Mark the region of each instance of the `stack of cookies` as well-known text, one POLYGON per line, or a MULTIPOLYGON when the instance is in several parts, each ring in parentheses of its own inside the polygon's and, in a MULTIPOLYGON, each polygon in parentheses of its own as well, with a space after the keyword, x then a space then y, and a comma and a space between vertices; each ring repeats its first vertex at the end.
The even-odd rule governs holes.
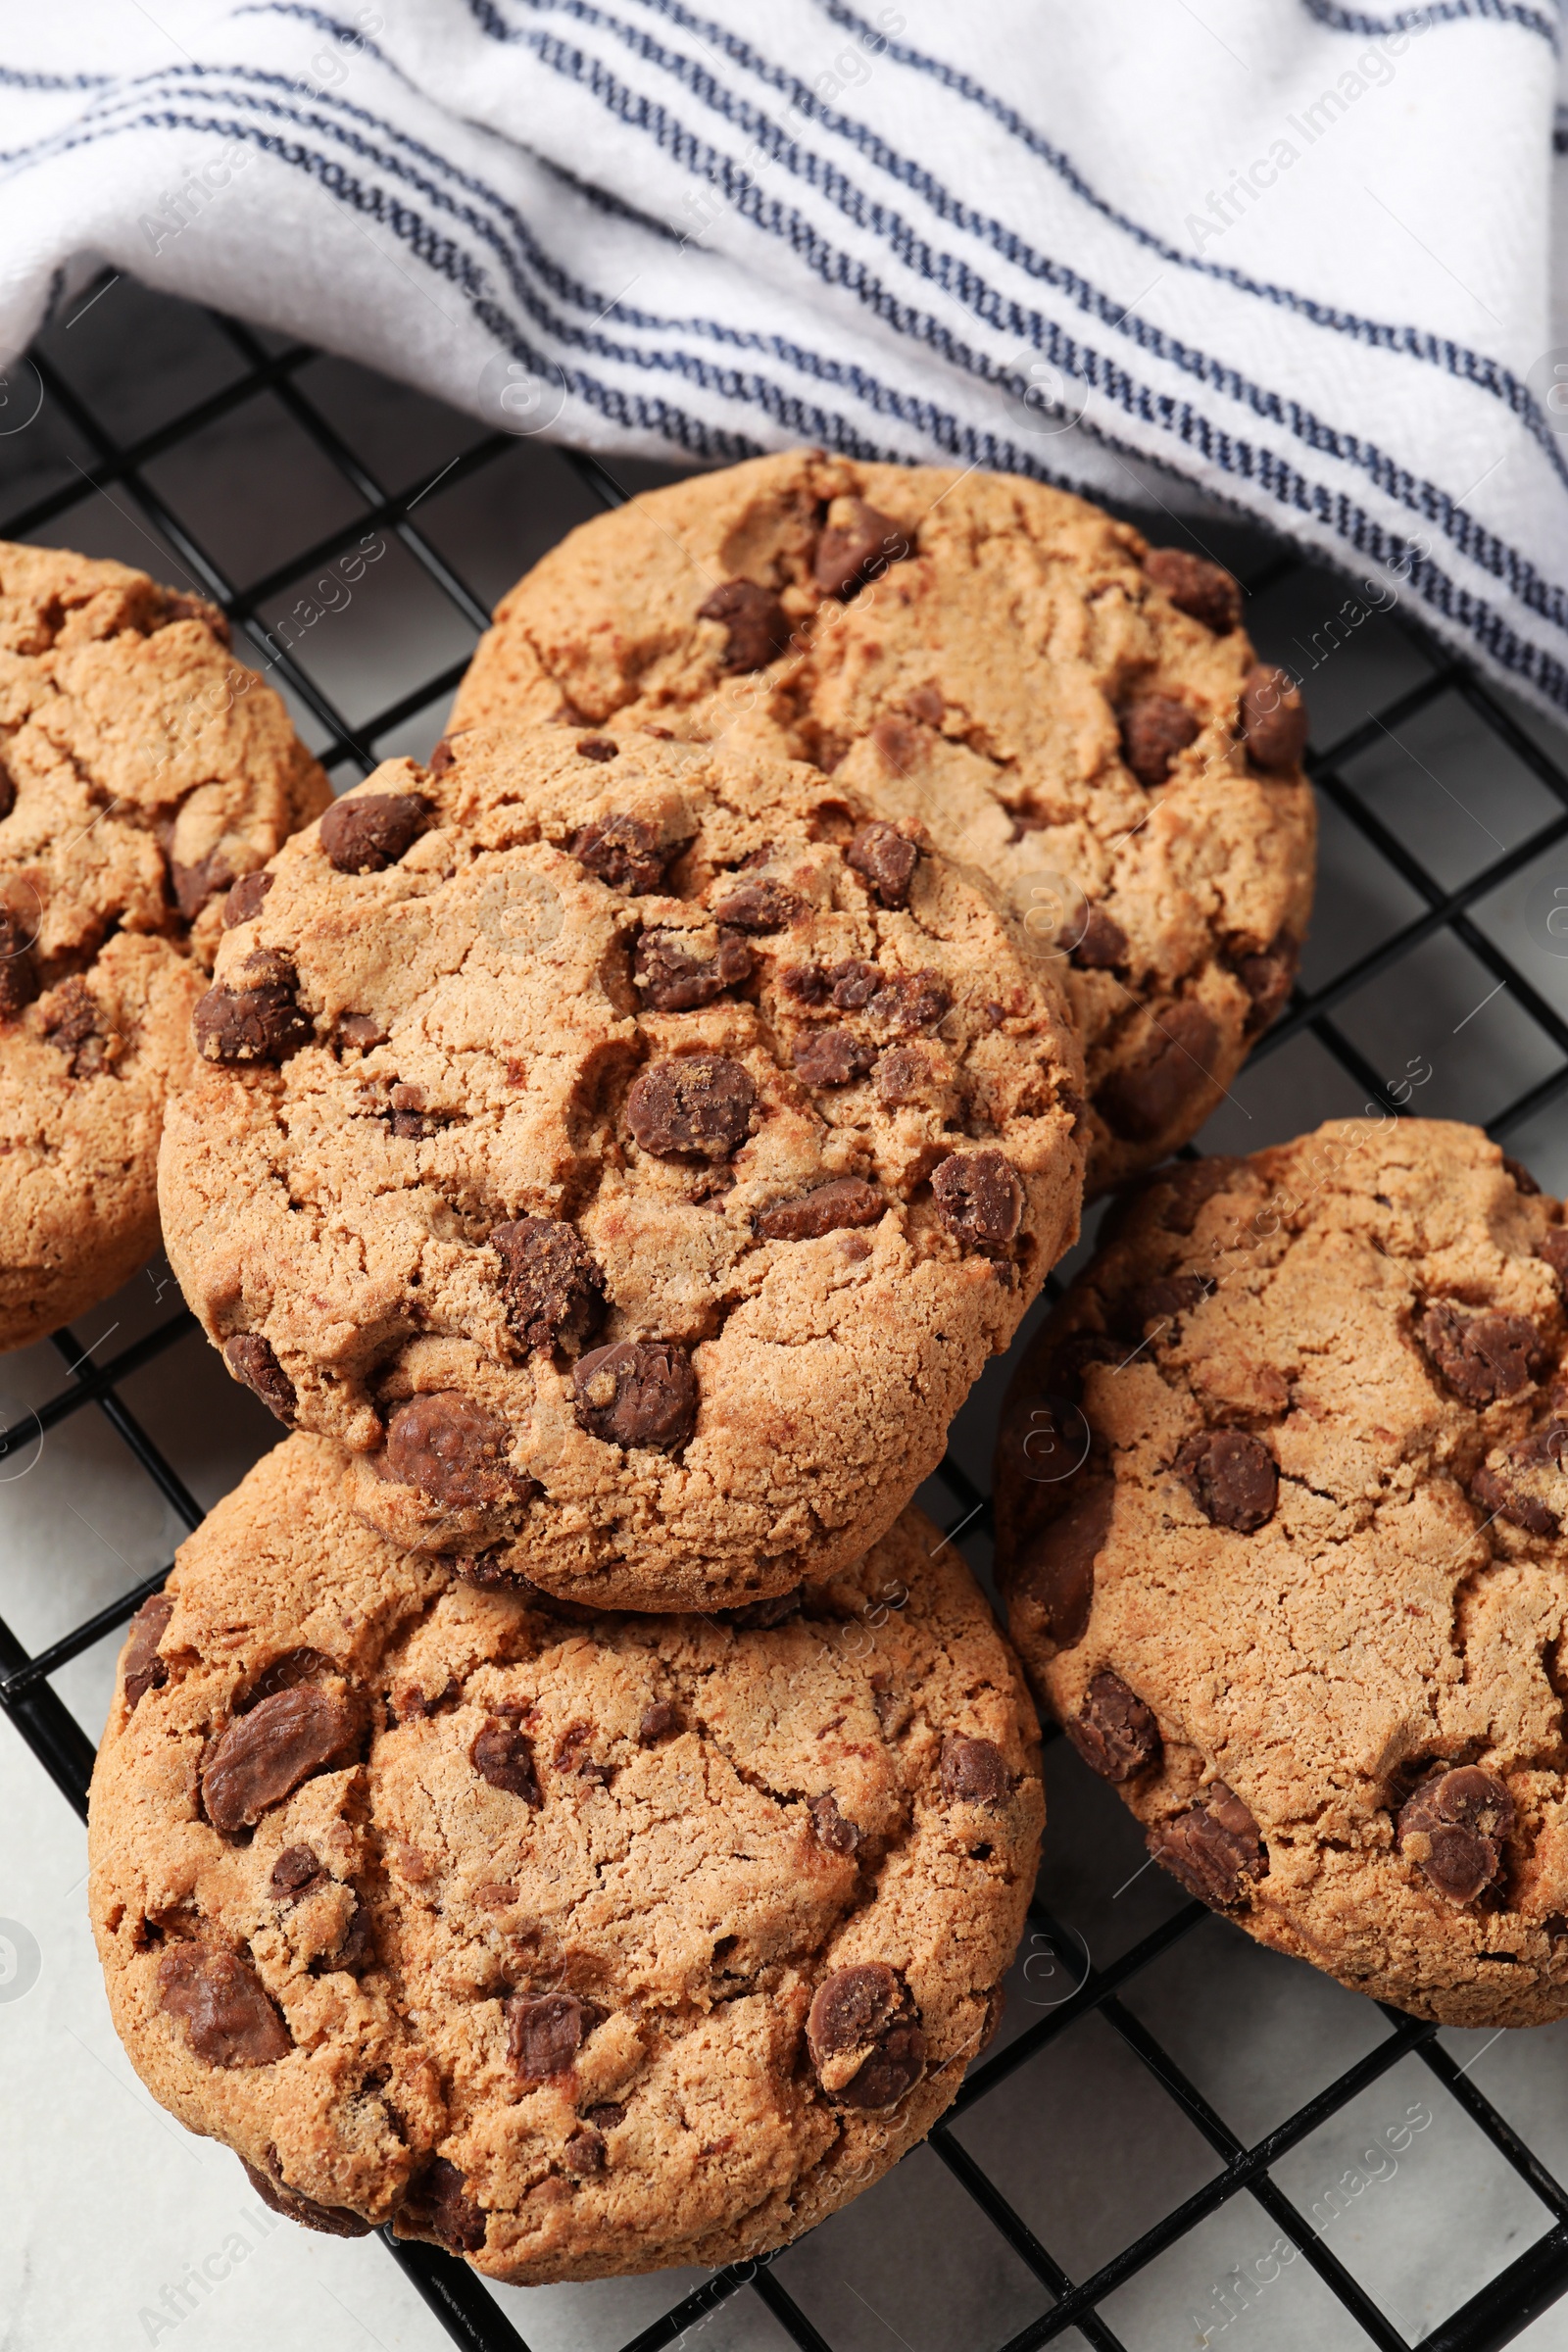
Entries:
POLYGON ((234 2147, 264 2197, 314 2228, 424 2237, 522 2284, 753 2255, 784 2243, 880 2176, 939 2116, 994 2027, 1033 1880, 1044 1811, 1026 1686, 977 1586, 909 1500, 987 1358, 1006 1348, 1095 1191, 1122 1187, 1098 1258, 1023 1361, 1002 1437, 998 1540, 1013 1629, 1043 1704, 1128 1799, 1174 1875, 1270 1941, 1434 2016, 1550 2014, 1568 1885, 1557 1886, 1563 1566, 1550 1495, 1567 1398, 1560 1215, 1465 1129, 1358 1130, 1321 1178, 1285 1152, 1143 1174, 1191 1138, 1291 989, 1310 899, 1313 837, 1299 697, 1250 654, 1230 576, 1028 481, 857 465, 805 451, 660 491, 576 532, 505 600, 428 766, 402 760, 227 873, 212 986, 190 990, 194 1066, 160 1104, 163 1236, 186 1296, 225 1363, 293 1432, 211 1516, 132 1627, 94 1785, 92 1907, 116 2019, 142 2079, 186 2124, 234 2147))

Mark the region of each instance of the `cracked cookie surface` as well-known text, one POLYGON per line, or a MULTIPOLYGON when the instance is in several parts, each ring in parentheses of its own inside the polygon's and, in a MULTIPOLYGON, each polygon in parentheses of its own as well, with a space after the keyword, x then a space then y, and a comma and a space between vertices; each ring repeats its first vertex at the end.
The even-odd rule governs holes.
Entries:
POLYGON ((1249 1159, 1177 1162, 1110 1212, 1102 1250, 1031 1345, 1008 1393, 997 1456, 998 1569, 1013 1632, 1037 1690, 1091 1767, 1117 1785, 1162 1865, 1259 1939, 1419 2015, 1461 2026, 1533 2024, 1568 2013, 1568 1743, 1564 1726, 1568 1409, 1567 1238, 1561 1207, 1475 1128, 1414 1121, 1338 1123, 1249 1159))
POLYGON ((1153 1162, 1197 1132, 1291 992, 1310 906, 1315 842, 1313 800, 1299 768, 1306 726, 1298 696, 1284 673, 1257 662, 1242 626, 1239 587, 1216 564, 1161 548, 1079 499, 1014 476, 871 465, 797 450, 650 492, 573 531, 504 598, 459 693, 453 728, 498 715, 669 727, 676 735, 765 746, 812 760, 900 818, 918 817, 942 847, 985 875, 1064 977, 1087 1054, 1093 1192, 1153 1162))
POLYGON ((116 1289, 157 1246, 156 1156, 165 1098, 190 1075, 189 1019, 217 940, 222 893, 329 801, 325 776, 297 741, 278 697, 228 653, 226 622, 216 609, 119 564, 0 542, 0 1347, 24 1346, 116 1289))
POLYGON ((948 1424, 990 1351, 1003 1348, 1076 1225, 1082 1171, 1077 1052, 1062 1003, 978 889, 809 767, 639 735, 472 729, 423 770, 393 761, 276 858, 252 912, 226 937, 195 1025, 207 1068, 170 1114, 161 1172, 166 1244, 186 1295, 233 1370, 287 1419, 355 1449, 359 1506, 391 1540, 440 1550, 522 1544, 534 1582, 595 1605, 675 1607, 747 1602, 848 1565, 884 1530, 940 1456, 948 1424))
POLYGON ((933 2125, 994 2027, 1032 1886, 1044 1810, 1032 1711, 1011 1655, 961 1559, 911 1510, 853 1571, 742 1617, 595 1615, 470 1563, 395 1550, 348 1507, 339 1448, 297 1434, 265 1458, 182 1548, 167 1589, 133 1623, 94 1778, 89 1831, 92 1915, 116 2027, 144 2083, 187 2127, 235 2148, 263 2196, 309 2225, 346 2234, 381 2223, 464 2254, 490 2277, 526 2283, 738 2259, 783 2244, 873 2181, 933 2125))

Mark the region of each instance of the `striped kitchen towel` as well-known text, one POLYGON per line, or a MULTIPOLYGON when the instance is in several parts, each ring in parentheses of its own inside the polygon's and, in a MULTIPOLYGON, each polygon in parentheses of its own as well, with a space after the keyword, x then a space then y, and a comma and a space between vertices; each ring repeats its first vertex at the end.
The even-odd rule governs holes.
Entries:
MULTIPOLYGON (((13 4, 0 33, 0 343, 11 358, 105 266, 370 362, 514 431, 697 464, 805 441, 866 456, 1013 469, 1159 509, 1205 491, 1397 595, 1455 644, 1543 703, 1568 709, 1568 340, 1553 246, 1568 172, 1555 111, 1559 27, 1555 0, 1454 0, 1363 10, 1309 0, 77 0, 37 13, 13 4)), ((0 430, 22 425, 28 379, 24 362, 6 379, 0 430)))

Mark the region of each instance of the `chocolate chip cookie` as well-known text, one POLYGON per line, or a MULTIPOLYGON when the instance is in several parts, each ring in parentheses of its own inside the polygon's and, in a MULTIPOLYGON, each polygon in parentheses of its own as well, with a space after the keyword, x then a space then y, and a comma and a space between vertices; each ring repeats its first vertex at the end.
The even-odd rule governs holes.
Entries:
POLYGON ((392 1540, 451 1551, 521 1543, 541 1586, 599 1606, 743 1604, 848 1566, 886 1528, 940 1455, 948 1423, 991 1350, 1002 1348, 1076 1224, 1082 1174, 1080 1068, 1064 1005, 987 901, 911 828, 893 828, 808 765, 641 736, 548 729, 469 731, 423 768, 390 762, 230 897, 237 914, 194 1021, 205 1073, 170 1114, 161 1178, 167 1246, 180 1283, 229 1365, 287 1421, 336 1438, 358 1452, 360 1508, 392 1540))
POLYGON ((1103 1248, 1026 1354, 1007 1397, 997 1466, 999 1567, 1013 1632, 1040 1695, 1091 1768, 1112 1782, 1147 1829, 1151 1851, 1185 1886, 1265 1942, 1418 2015, 1460 2026, 1532 2024, 1568 2013, 1568 1742, 1564 1726, 1568 1406, 1568 1230, 1559 1207, 1477 1130, 1450 1123, 1344 1121, 1250 1158, 1163 1169, 1115 1212, 1103 1248))
POLYGON ((222 893, 329 801, 326 778, 295 738, 279 699, 227 652, 227 624, 217 610, 122 564, 30 546, 0 543, 0 1348, 25 1345, 118 1287, 157 1246, 156 1154, 165 1096, 190 1072, 189 1018, 219 933, 222 893))
POLYGON ((594 1615, 477 1562, 396 1551, 348 1508, 339 1449, 300 1434, 267 1456, 184 1546, 166 1592, 133 1622, 92 1787, 90 1905, 116 2025, 147 2088, 189 2128, 238 2151, 260 2195, 308 2226, 349 2234, 382 2224, 467 2256, 487 2276, 523 2284, 737 2259, 782 2245, 880 2177, 939 2117, 994 2026, 1032 1885, 1044 1811, 1031 1708, 1009 1652, 960 1559, 913 1510, 856 1567, 791 1600, 720 1617, 594 1615))
POLYGON ((1306 716, 1287 674, 1257 662, 1242 625, 1239 586, 1218 564, 1146 540, 1083 501, 1015 476, 866 465, 800 450, 755 461, 642 496, 572 533, 504 598, 459 695, 455 726, 506 712, 585 725, 663 725, 679 736, 765 745, 810 760, 898 817, 918 816, 941 846, 987 876, 1022 922, 1036 952, 1063 968, 1089 1063, 1092 1192, 1158 1159, 1199 1129, 1290 994, 1309 912, 1315 843, 1313 801, 1300 771, 1306 716))

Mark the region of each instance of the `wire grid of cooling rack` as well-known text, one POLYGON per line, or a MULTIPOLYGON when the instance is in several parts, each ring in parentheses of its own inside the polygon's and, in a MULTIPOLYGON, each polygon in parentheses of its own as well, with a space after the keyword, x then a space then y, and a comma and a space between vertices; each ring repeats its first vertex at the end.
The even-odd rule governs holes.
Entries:
MULTIPOLYGON (((1544 2210, 1549 2227, 1421 2340, 1422 2352, 1477 2352, 1510 2341, 1568 2287, 1568 2190, 1429 2027, 1390 2009, 1371 2046, 1263 2134, 1244 2140, 1129 2001, 1141 1979, 1208 1918, 1197 1903, 1177 1907, 1102 1967, 1093 1965, 1083 1938, 1037 1900, 1031 1912, 1031 1945, 1071 1967, 1075 1987, 974 2066, 929 2147, 1037 2285, 1038 2309, 996 2351, 1024 2352, 1057 2339, 1114 2352, 1123 2341, 1102 2307, 1167 2250, 1246 2191, 1370 2343, 1399 2352, 1411 2342, 1329 2244, 1321 2222, 1273 2178, 1292 2151, 1407 2058, 1424 2067, 1434 2098, 1454 2102, 1544 2210), (1205 2143, 1214 2161, 1208 2179, 1100 2263, 1073 2277, 958 2130, 1004 2082, 1096 2015, 1205 2143)), ((1445 933, 1490 976, 1535 1033, 1521 1062, 1518 1041, 1489 1059, 1533 1075, 1486 1118, 1494 1136, 1516 1137, 1568 1092, 1568 1020, 1482 917, 1487 906, 1568 838, 1568 773, 1551 752, 1547 732, 1413 631, 1421 672, 1378 708, 1360 712, 1310 760, 1325 812, 1372 850, 1405 895, 1323 979, 1303 986, 1253 1060, 1311 1038, 1341 1074, 1333 1108, 1416 1108, 1418 1054, 1394 1081, 1379 1076, 1379 1037, 1342 1017, 1445 933), (1431 776, 1404 735, 1440 708, 1481 727, 1510 775, 1529 777, 1540 803, 1507 842, 1481 825, 1500 853, 1456 870, 1442 841, 1412 848, 1394 799, 1347 773, 1391 744, 1431 776)), ((286 590, 336 562, 370 530, 392 534, 470 631, 486 624, 485 605, 412 514, 434 480, 392 494, 301 381, 316 354, 215 316, 210 322, 237 363, 229 381, 138 436, 118 435, 44 347, 34 356, 45 397, 87 454, 69 478, 0 516, 0 536, 41 538, 90 485, 134 501, 324 739, 321 758, 341 786, 376 764, 371 748, 445 702, 464 663, 442 665, 356 725, 263 614, 286 590), (277 402, 358 502, 351 517, 239 588, 148 469, 264 393, 277 402)), ((58 1671, 122 1626, 168 1572, 161 1569, 32 1655, 0 1621, 0 1704, 65 1796, 84 1816, 94 1745, 51 1684, 58 1671)), ((194 1329, 180 1310, 101 1365, 70 1331, 55 1335, 65 1385, 0 1435, 2 1460, 78 1412, 101 1412, 174 1512, 193 1528, 202 1508, 120 1394, 125 1383, 194 1329)), ((785 2338, 809 2352, 837 2349, 766 2262, 716 2274, 627 2341, 622 2352, 657 2352, 702 2326, 734 2296, 759 2297, 785 2338)), ((387 2247, 455 2341, 482 2352, 517 2352, 524 2339, 467 2266, 428 2246, 396 2243, 387 2247)), ((951 1452, 934 1484, 965 1544, 986 1547, 990 1504, 967 1467, 951 1452)), ((1254 606, 1305 573, 1295 556, 1254 543, 1247 581, 1254 606)), ((453 488, 498 465, 517 444, 496 433, 472 438, 436 479, 453 488)), ((623 495, 610 472, 589 456, 562 453, 603 504, 623 495)), ((1323 629, 1293 637, 1298 670, 1324 659, 1323 629)), ((1368 616, 1347 601, 1327 643, 1331 653, 1368 616)), ((1215 2337, 1243 2311, 1217 2289, 1209 2305, 1215 2337)))

